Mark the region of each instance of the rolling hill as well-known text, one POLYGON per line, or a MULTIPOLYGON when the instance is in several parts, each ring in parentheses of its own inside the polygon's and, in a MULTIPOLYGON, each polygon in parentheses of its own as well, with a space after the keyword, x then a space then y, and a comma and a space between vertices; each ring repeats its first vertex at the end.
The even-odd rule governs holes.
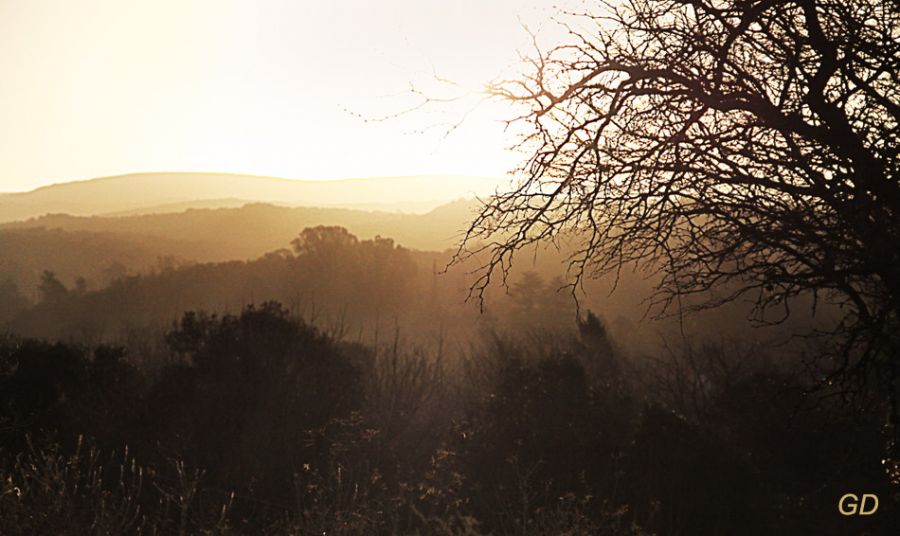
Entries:
POLYGON ((88 216, 114 213, 141 214, 152 212, 176 212, 191 208, 233 207, 250 202, 260 202, 288 206, 380 210, 422 213, 455 199, 489 195, 503 180, 494 178, 435 175, 408 177, 388 177, 323 181, 297 180, 245 175, 208 173, 142 173, 63 183, 37 189, 29 192, 0 194, 0 223, 27 219, 49 214, 67 214, 77 216, 88 216))
POLYGON ((0 230, 44 229, 117 235, 128 241, 140 241, 142 237, 175 241, 191 244, 191 260, 206 262, 254 258, 276 249, 289 247, 289 243, 303 228, 321 225, 342 226, 361 238, 371 238, 377 235, 391 238, 405 247, 423 250, 443 250, 456 244, 476 205, 473 200, 458 200, 423 214, 405 214, 392 212, 310 207, 288 207, 257 203, 234 208, 190 209, 175 213, 142 214, 127 216, 78 216, 54 214, 19 222, 0 224, 0 230))
POLYGON ((180 212, 118 216, 93 216, 49 215, 20 222, 0 224, 0 285, 9 277, 29 297, 34 297, 41 273, 46 269, 55 272, 65 284, 70 285, 79 277, 86 277, 93 287, 104 284, 112 277, 111 270, 132 273, 144 273, 173 262, 181 264, 254 259, 273 251, 290 247, 290 243, 304 228, 322 225, 343 226, 363 240, 377 235, 393 238, 397 243, 413 249, 439 251, 455 245, 475 206, 475 201, 460 200, 440 207, 426 214, 409 214, 329 208, 287 207, 256 203, 233 208, 191 209, 180 212))

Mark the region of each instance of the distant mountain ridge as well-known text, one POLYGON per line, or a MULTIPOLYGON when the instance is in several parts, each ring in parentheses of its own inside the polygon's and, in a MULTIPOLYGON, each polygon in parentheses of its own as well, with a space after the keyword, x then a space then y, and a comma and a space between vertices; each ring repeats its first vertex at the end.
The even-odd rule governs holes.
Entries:
POLYGON ((109 214, 147 214, 154 211, 178 212, 191 208, 232 208, 248 203, 259 202, 287 206, 293 206, 387 210, 414 213, 422 213, 456 199, 490 195, 504 180, 499 178, 438 175, 363 178, 334 180, 298 180, 259 176, 217 173, 173 172, 169 173, 141 173, 69 182, 43 187, 29 192, 0 194, 0 223, 24 220, 48 214, 68 214, 76 216, 91 216, 109 214))

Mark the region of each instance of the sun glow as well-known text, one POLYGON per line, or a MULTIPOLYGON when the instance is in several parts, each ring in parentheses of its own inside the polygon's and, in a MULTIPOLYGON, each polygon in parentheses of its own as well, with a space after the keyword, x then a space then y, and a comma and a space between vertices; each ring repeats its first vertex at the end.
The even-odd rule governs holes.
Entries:
POLYGON ((76 3, 63 0, 7 0, 0 3, 0 72, 9 83, 0 85, 0 191, 25 190, 57 181, 140 171, 226 171, 311 179, 433 173, 501 175, 513 168, 518 157, 504 150, 510 143, 498 104, 481 102, 483 84, 515 67, 518 50, 528 50, 531 40, 521 25, 548 18, 557 2, 509 0, 448 2, 403 0, 339 2, 182 0, 137 1, 97 0, 76 3), (455 99, 383 121, 372 121, 416 107, 421 101, 410 87, 455 99), (461 125, 447 136, 448 127, 465 117, 461 125))

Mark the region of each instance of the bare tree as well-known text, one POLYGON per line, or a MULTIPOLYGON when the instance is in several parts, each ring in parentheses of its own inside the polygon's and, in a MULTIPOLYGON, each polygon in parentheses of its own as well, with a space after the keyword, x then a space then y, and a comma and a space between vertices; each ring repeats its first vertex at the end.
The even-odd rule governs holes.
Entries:
POLYGON ((882 358, 895 348, 900 310, 900 193, 897 146, 900 111, 900 3, 896 0, 627 0, 598 5, 594 12, 565 15, 571 41, 526 59, 526 71, 519 77, 494 83, 492 94, 522 107, 522 114, 510 122, 527 127, 520 147, 528 152, 517 187, 490 198, 470 227, 456 259, 477 256, 484 264, 472 291, 479 298, 492 279, 505 278, 517 251, 536 242, 570 239, 576 245, 570 260, 573 290, 584 278, 606 274, 636 262, 659 275, 656 304, 665 312, 687 295, 697 307, 712 307, 744 297, 753 301, 755 320, 776 323, 786 318, 801 295, 836 302, 844 313, 839 328, 843 349, 827 381, 887 365, 878 375, 893 384, 893 361, 882 358))

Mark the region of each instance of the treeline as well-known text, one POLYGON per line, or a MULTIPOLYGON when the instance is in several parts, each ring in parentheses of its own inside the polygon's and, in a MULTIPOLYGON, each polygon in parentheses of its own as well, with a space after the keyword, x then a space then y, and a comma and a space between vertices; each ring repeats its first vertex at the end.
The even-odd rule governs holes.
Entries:
POLYGON ((285 249, 276 250, 253 261, 189 264, 160 260, 155 268, 144 274, 110 273, 109 283, 96 289, 84 277, 66 281, 50 270, 45 270, 36 286, 35 304, 29 303, 9 280, 0 290, 10 295, 4 318, 11 331, 19 334, 50 339, 126 343, 134 338, 154 338, 183 311, 192 308, 238 312, 243 303, 279 301, 336 336, 371 342, 400 327, 406 336, 429 342, 441 337, 474 333, 476 326, 512 322, 524 329, 569 329, 575 317, 575 305, 568 294, 560 291, 562 279, 554 274, 553 262, 546 262, 514 276, 508 293, 496 288, 485 315, 479 314, 479 303, 466 300, 471 278, 466 267, 445 271, 450 253, 421 252, 398 246, 392 239, 377 237, 363 241, 342 227, 314 227, 303 230, 285 249))
POLYGON ((66 283, 83 276, 97 288, 105 282, 104 270, 111 264, 119 262, 136 273, 144 272, 156 265, 156 259, 168 257, 199 263, 255 259, 270 251, 286 246, 302 228, 325 225, 340 226, 365 239, 388 235, 409 248, 440 251, 454 246, 461 230, 465 228, 473 208, 474 202, 459 201, 442 206, 422 215, 329 208, 299 207, 293 208, 262 204, 247 204, 239 208, 189 209, 181 212, 142 215, 81 217, 64 214, 50 214, 25 221, 0 224, 0 250, 5 253, 0 262, 0 280, 11 275, 30 292, 42 270, 51 269, 66 283))
POLYGON ((38 290, 42 273, 48 270, 54 272, 61 281, 68 286, 73 286, 80 277, 92 291, 103 288, 116 279, 129 274, 148 273, 174 263, 176 258, 181 262, 196 259, 197 244, 183 240, 107 231, 65 231, 58 228, 33 228, 13 229, 0 226, 0 280, 15 284, 22 296, 32 302, 38 301, 40 297, 38 290))
POLYGON ((775 366, 759 345, 672 345, 669 357, 636 363, 621 352, 600 319, 590 314, 579 322, 573 335, 529 334, 487 336, 469 344, 464 359, 450 359, 439 346, 417 351, 391 338, 375 346, 344 342, 327 335, 273 302, 229 315, 188 312, 165 333, 166 361, 150 372, 132 365, 142 360, 117 347, 51 343, 8 336, 0 344, 0 534, 591 534, 807 534, 886 533, 900 521, 891 507, 865 520, 840 517, 834 507, 840 494, 863 488, 889 501, 890 489, 879 462, 882 446, 877 408, 858 415, 836 397, 808 395, 800 374, 775 366))
MULTIPOLYGON (((30 297, 14 279, 0 280, 0 326, 23 336, 88 343, 113 343, 130 347, 155 345, 169 324, 185 310, 200 309, 237 313, 243 304, 276 300, 338 338, 373 344, 399 329, 404 339, 421 344, 439 344, 441 340, 464 340, 486 329, 520 333, 545 330, 560 332, 572 331, 577 308, 564 279, 564 251, 535 251, 531 259, 523 259, 509 275, 507 288, 495 284, 488 289, 483 304, 476 299, 466 301, 478 267, 476 259, 447 269, 452 253, 426 252, 407 249, 386 238, 360 239, 340 226, 307 228, 283 248, 254 260, 211 263, 186 263, 174 258, 158 258, 143 273, 116 262, 107 266, 101 276, 62 276, 49 267, 36 277, 30 297)), ((585 283, 586 295, 579 290, 581 308, 601 311, 620 344, 630 352, 650 354, 659 351, 662 340, 687 334, 694 337, 746 337, 747 308, 737 302, 713 312, 653 321, 645 315, 654 280, 637 273, 624 273, 585 283)), ((790 324, 752 334, 752 338, 777 338, 808 329, 801 311, 794 311, 790 324)), ((827 304, 819 304, 819 318, 827 316, 827 304)), ((153 358, 147 347, 142 355, 153 358)))

